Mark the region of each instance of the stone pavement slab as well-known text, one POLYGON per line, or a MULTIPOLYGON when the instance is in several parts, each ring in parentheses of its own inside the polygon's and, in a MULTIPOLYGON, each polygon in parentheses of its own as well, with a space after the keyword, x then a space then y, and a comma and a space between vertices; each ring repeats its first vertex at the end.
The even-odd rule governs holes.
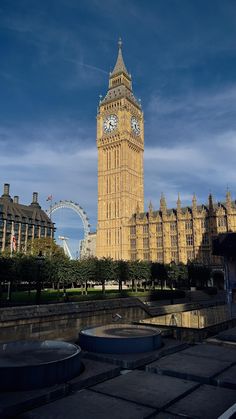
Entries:
POLYGON ((170 413, 184 416, 193 419, 216 419, 231 406, 235 403, 236 399, 236 391, 234 390, 222 388, 206 385, 202 385, 197 389, 193 392, 172 405, 167 409, 170 413))
MULTIPOLYGON (((181 419, 181 418, 183 419, 183 416, 178 416, 180 415, 173 414, 166 412, 161 412, 157 414, 153 416, 152 415, 152 419, 181 419)), ((187 418, 185 417, 185 419, 189 419, 187 418)))
POLYGON ((177 352, 182 350, 188 347, 188 344, 177 340, 172 339, 164 338, 162 347, 154 351, 142 353, 124 354, 108 354, 88 352, 84 352, 83 355, 84 358, 91 359, 103 362, 111 363, 115 365, 119 365, 122 368, 129 369, 133 369, 141 367, 153 361, 169 354, 177 352))
POLYGON ((229 348, 221 346, 206 344, 202 343, 204 344, 198 344, 194 346, 190 347, 180 353, 184 354, 191 355, 203 357, 214 359, 221 361, 227 361, 232 363, 236 363, 236 347, 234 348, 229 348))
POLYGON ((225 341, 229 341, 236 342, 236 327, 229 329, 222 332, 217 335, 218 339, 225 341))
POLYGON ((196 388, 198 384, 190 381, 148 373, 143 371, 132 371, 132 372, 119 376, 115 378, 99 384, 89 389, 94 391, 109 395, 114 397, 118 397, 124 400, 130 401, 154 408, 161 409, 196 388))
POLYGON ((160 374, 168 375, 185 379, 193 380, 197 381, 201 383, 210 383, 215 375, 219 374, 231 366, 231 362, 225 362, 214 359, 204 358, 204 357, 188 355, 181 352, 175 354, 164 357, 159 360, 152 363, 146 366, 146 371, 153 372, 160 374))
POLYGON ((112 378, 119 375, 120 369, 119 367, 108 364, 85 359, 87 360, 83 360, 84 367, 84 371, 79 375, 73 379, 65 383, 51 387, 29 391, 13 392, 0 392, 0 419, 3 418, 18 414, 27 409, 30 409, 34 407, 65 396, 71 391, 77 390, 83 388, 96 384, 106 379, 112 378))
MULTIPOLYGON (((215 377, 215 382, 218 386, 222 387, 226 387, 234 389, 236 389, 236 366, 232 366, 224 372, 215 377)), ((236 400, 235 401, 236 403, 236 400)))
POLYGON ((23 414, 18 417, 20 419, 96 419, 148 419, 156 411, 148 407, 143 406, 98 393, 93 392, 89 390, 82 390, 72 395, 40 407, 23 414))

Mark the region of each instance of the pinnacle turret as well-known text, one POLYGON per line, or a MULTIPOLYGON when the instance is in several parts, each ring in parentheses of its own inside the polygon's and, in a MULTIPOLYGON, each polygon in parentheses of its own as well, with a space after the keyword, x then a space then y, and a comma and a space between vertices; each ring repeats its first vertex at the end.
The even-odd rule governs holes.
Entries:
POLYGON ((119 38, 118 45, 118 55, 116 63, 114 68, 110 76, 114 76, 118 74, 123 73, 127 75, 130 79, 130 76, 128 72, 123 59, 122 50, 122 43, 121 38, 119 38))
POLYGON ((192 202, 192 209, 193 211, 197 211, 197 200, 195 192, 193 195, 192 202))
POLYGON ((166 213, 167 208, 166 201, 164 194, 162 192, 160 200, 160 209, 162 213, 166 213))

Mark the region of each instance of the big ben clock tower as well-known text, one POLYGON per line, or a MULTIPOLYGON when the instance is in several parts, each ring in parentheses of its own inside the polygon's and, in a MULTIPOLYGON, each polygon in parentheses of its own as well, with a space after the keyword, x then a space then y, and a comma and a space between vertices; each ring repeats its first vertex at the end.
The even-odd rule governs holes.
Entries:
POLYGON ((143 167, 144 133, 143 114, 140 104, 133 95, 131 77, 127 70, 122 57, 122 43, 119 39, 117 60, 113 70, 110 74, 108 91, 104 99, 100 101, 97 118, 98 176, 98 218, 96 252, 98 257, 110 257, 114 259, 128 259, 129 239, 129 231, 126 224, 138 207, 141 212, 144 206, 143 187, 143 167))

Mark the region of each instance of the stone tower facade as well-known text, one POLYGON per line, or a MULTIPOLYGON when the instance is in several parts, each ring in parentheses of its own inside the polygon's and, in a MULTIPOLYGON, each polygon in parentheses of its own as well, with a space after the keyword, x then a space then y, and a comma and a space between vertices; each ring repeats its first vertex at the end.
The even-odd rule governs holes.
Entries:
POLYGON ((126 68, 122 54, 122 43, 119 39, 117 60, 113 70, 110 74, 108 91, 104 99, 100 100, 97 117, 98 176, 98 215, 97 236, 96 253, 98 257, 111 257, 115 259, 128 259, 130 255, 129 246, 129 232, 128 223, 133 213, 144 210, 143 169, 144 133, 143 114, 140 103, 133 94, 131 77, 126 68))

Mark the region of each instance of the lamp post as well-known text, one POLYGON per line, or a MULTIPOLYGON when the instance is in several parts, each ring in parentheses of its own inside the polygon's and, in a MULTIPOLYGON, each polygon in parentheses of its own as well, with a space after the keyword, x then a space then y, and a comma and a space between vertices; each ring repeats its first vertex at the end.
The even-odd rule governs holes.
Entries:
POLYGON ((40 303, 41 291, 42 286, 41 277, 41 271, 42 265, 45 259, 46 258, 42 255, 42 251, 41 250, 36 258, 37 264, 37 276, 36 281, 37 279, 36 286, 36 304, 38 304, 40 303))
POLYGON ((175 268, 176 266, 175 261, 171 261, 170 265, 170 269, 169 274, 170 280, 171 296, 171 304, 173 304, 174 303, 173 298, 173 281, 175 278, 175 268))

